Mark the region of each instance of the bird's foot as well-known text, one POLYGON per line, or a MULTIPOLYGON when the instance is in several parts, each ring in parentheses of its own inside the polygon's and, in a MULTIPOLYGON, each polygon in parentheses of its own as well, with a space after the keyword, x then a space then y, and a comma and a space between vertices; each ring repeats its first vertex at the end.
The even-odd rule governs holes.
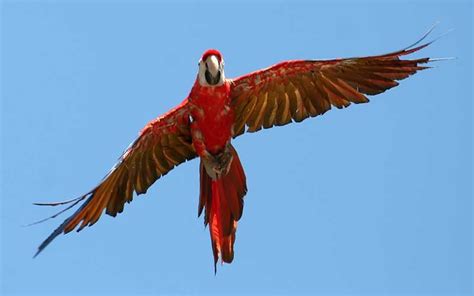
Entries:
POLYGON ((228 144, 223 151, 218 154, 214 155, 210 154, 205 158, 203 160, 205 169, 209 176, 213 179, 218 179, 222 176, 226 175, 230 169, 233 157, 229 146, 228 144))

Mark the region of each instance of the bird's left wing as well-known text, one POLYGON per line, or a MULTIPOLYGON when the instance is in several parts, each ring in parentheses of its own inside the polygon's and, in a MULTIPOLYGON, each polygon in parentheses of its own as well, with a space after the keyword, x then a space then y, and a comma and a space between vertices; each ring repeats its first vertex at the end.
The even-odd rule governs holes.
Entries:
POLYGON ((431 60, 427 58, 404 60, 399 58, 428 46, 430 42, 417 47, 409 48, 383 55, 354 58, 327 60, 290 60, 275 65, 231 80, 231 103, 235 113, 234 138, 245 132, 254 132, 264 128, 268 128, 287 124, 293 121, 299 122, 309 117, 313 117, 323 114, 334 106, 338 108, 346 108, 352 103, 364 103, 369 101, 365 95, 375 95, 383 92, 388 89, 398 85, 397 80, 402 80, 418 71, 429 67, 421 66, 431 60))
POLYGON ((83 203, 73 215, 68 218, 40 245, 35 256, 41 252, 58 234, 70 232, 80 224, 78 231, 97 222, 105 208, 107 214, 114 216, 123 211, 125 202, 129 203, 133 198, 133 193, 142 194, 158 179, 166 174, 177 165, 194 158, 196 154, 192 144, 187 107, 187 99, 181 105, 147 124, 138 137, 125 151, 117 163, 97 186, 85 195, 70 201, 57 203, 46 203, 38 205, 57 205, 72 203, 66 210, 83 201, 83 203))

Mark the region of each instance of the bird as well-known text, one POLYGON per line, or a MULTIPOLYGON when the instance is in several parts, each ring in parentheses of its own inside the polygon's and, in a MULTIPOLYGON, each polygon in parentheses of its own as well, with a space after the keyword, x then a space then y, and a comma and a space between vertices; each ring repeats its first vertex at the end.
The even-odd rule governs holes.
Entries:
POLYGON ((233 139, 245 133, 251 133, 277 126, 281 126, 322 115, 333 108, 342 109, 350 105, 370 102, 367 97, 379 94, 398 85, 400 81, 422 70, 429 68, 428 63, 437 60, 428 57, 412 59, 403 58, 430 45, 434 40, 420 45, 432 30, 432 28, 413 44, 403 49, 385 54, 361 57, 320 60, 287 60, 236 78, 225 78, 223 55, 217 49, 208 49, 199 59, 196 79, 188 95, 181 104, 146 124, 137 137, 123 153, 117 162, 96 187, 79 197, 60 202, 34 203, 41 206, 54 206, 67 205, 63 210, 34 224, 46 221, 80 204, 74 213, 66 219, 40 244, 34 257, 41 253, 58 235, 68 233, 75 229, 79 231, 96 223, 104 212, 114 217, 123 211, 125 203, 130 203, 134 197, 145 193, 152 184, 182 163, 199 157, 200 186, 198 208, 198 218, 204 211, 204 224, 209 228, 215 272, 217 263, 231 263, 234 258, 234 247, 237 225, 243 214, 244 198, 247 192, 246 176, 237 152, 232 143, 233 139))

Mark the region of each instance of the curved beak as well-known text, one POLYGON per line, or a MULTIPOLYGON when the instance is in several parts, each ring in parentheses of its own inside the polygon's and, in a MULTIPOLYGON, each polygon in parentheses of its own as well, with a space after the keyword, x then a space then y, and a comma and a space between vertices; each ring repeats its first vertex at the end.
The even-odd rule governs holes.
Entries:
POLYGON ((206 62, 207 68, 211 74, 212 76, 216 76, 219 71, 219 62, 216 56, 212 55, 210 56, 209 56, 206 62))
POLYGON ((220 68, 219 61, 216 56, 212 55, 207 58, 206 63, 206 70, 205 75, 207 83, 211 85, 215 85, 215 84, 219 83, 221 74, 220 72, 220 68))

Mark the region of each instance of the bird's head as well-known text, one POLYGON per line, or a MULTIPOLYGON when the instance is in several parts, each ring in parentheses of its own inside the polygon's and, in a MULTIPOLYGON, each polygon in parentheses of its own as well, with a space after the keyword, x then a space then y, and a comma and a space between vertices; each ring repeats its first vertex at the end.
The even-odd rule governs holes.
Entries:
POLYGON ((224 69, 224 61, 221 54, 218 50, 213 49, 209 49, 204 53, 199 62, 198 80, 201 86, 205 86, 212 87, 219 86, 223 85, 225 80, 224 69))

